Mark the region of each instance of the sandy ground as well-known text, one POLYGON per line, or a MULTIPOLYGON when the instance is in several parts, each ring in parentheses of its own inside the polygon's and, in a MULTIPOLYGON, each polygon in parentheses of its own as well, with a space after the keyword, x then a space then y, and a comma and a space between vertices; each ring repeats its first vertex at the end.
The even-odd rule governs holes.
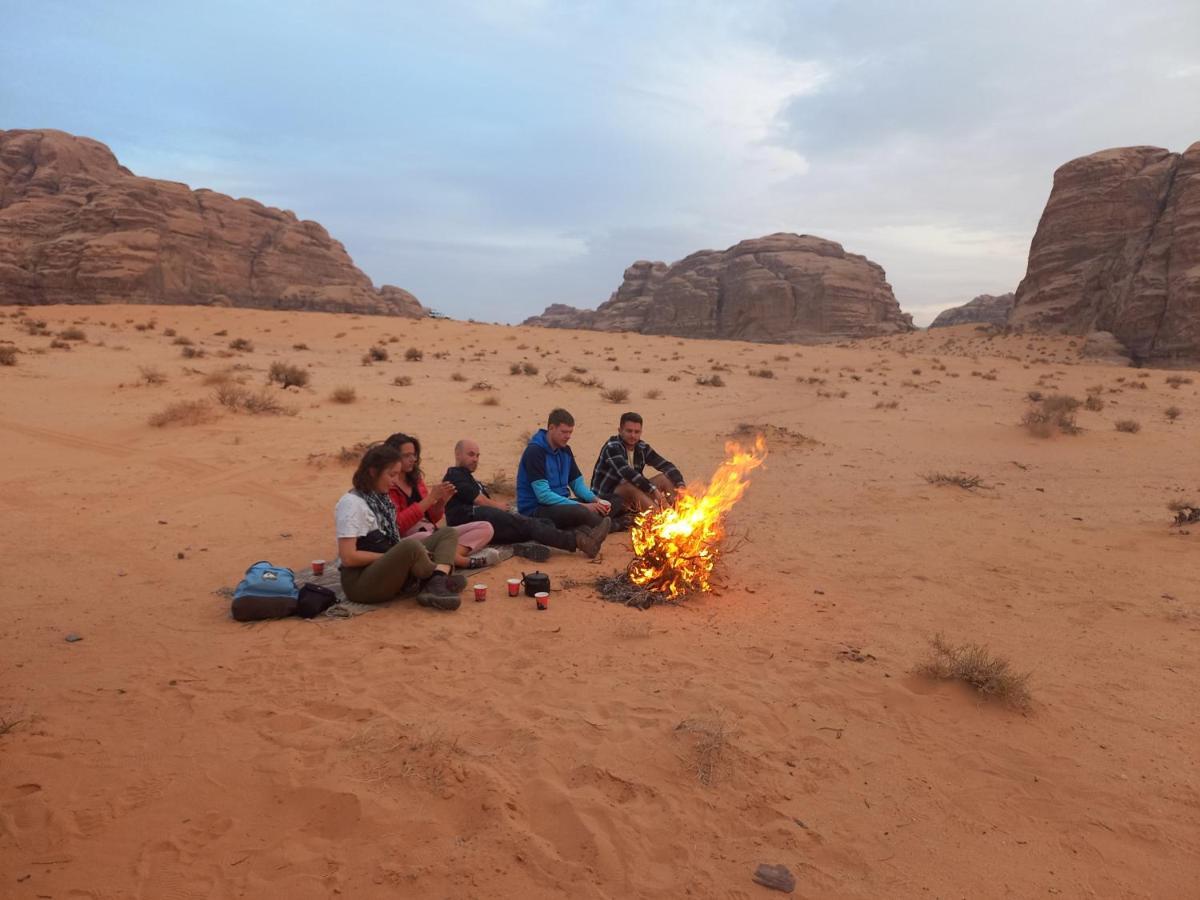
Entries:
MULTIPOLYGON (((787 864, 803 897, 1186 897, 1200 885, 1200 529, 1170 529, 1169 500, 1200 496, 1200 379, 1172 389, 1164 372, 1079 364, 1067 339, 985 336, 968 327, 846 346, 782 347, 423 321, 201 308, 59 307, 31 310, 53 333, 76 323, 88 340, 55 350, 13 318, 0 319, 0 337, 24 351, 0 375, 3 626, 0 637, 0 891, 2 898, 769 897, 750 877, 758 863, 787 864), (741 422, 767 429, 770 457, 729 521, 742 543, 724 562, 722 590, 684 605, 639 612, 604 602, 587 586, 555 592, 550 612, 499 595, 520 559, 487 572, 492 598, 445 615, 402 602, 353 619, 234 624, 218 590, 259 558, 297 567, 333 554, 332 507, 352 472, 334 457, 340 448, 405 429, 425 441, 427 471, 440 473, 460 435, 482 442, 484 475, 515 467, 523 435, 561 403, 578 418, 573 447, 586 471, 625 407, 646 415, 646 437, 699 483, 717 466, 725 439, 741 422), (223 412, 204 424, 151 427, 147 418, 174 402, 212 397, 203 375, 228 367, 256 386, 273 360, 310 366, 312 386, 279 394, 297 415, 272 417, 223 412), (980 641, 1031 675, 1033 707, 1025 714, 980 701, 968 688, 913 675, 936 631, 953 641, 980 641), (1078 415, 1083 434, 1039 440, 1018 427, 1031 388, 1083 394, 1102 384, 1105 409, 1078 415), (617 406, 590 389, 543 378, 578 365, 632 396, 617 406), (981 490, 928 485, 925 472, 977 473, 981 490), (695 385, 716 363, 729 365, 723 389, 695 385), (207 351, 185 360, 167 328, 207 351), (254 351, 218 356, 236 336, 253 340, 254 351), (365 367, 360 357, 379 342, 391 358, 365 367), (161 370, 165 384, 139 384, 139 366, 161 370), (357 389, 352 405, 329 399, 342 384, 357 389), (508 374, 523 359, 541 368, 537 376, 508 374), (1141 422, 1136 435, 1113 429, 1121 417, 1141 422)), ((543 566, 558 583, 617 571, 631 558, 627 535, 615 535, 596 562, 558 555, 543 566)))

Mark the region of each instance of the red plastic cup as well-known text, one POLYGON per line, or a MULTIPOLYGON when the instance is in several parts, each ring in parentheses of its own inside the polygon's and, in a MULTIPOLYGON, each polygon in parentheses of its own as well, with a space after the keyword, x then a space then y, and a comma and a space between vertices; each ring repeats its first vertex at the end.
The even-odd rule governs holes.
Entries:
POLYGON ((311 564, 312 572, 314 576, 319 576, 323 575, 325 566, 325 560, 313 560, 311 564))
POLYGON ((474 584, 474 597, 476 602, 484 602, 487 598, 487 584, 474 584))
POLYGON ((544 610, 548 609, 549 597, 549 593, 545 592, 538 592, 534 595, 538 611, 539 610, 544 610))
POLYGON ((507 592, 509 597, 515 597, 519 595, 521 579, 511 578, 506 581, 507 587, 507 592))

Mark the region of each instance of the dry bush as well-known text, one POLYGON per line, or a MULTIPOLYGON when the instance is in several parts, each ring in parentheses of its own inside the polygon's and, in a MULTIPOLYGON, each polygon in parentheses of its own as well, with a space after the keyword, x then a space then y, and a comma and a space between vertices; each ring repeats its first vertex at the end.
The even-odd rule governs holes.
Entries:
POLYGON ((696 384, 701 386, 724 387, 725 383, 719 374, 715 374, 708 376, 698 376, 696 379, 696 384))
POLYGON ((473 384, 469 389, 470 391, 481 392, 486 392, 494 390, 494 387, 488 382, 484 381, 480 381, 473 384))
POLYGON ((1127 433, 1136 433, 1140 431, 1140 423, 1135 420, 1129 419, 1123 419, 1115 422, 1115 429, 1120 432, 1127 433))
POLYGON ((194 346, 186 345, 182 347, 181 356, 186 359, 201 358, 205 356, 205 350, 194 346))
POLYGON ((184 346, 191 346, 194 342, 189 338, 185 336, 176 336, 172 342, 173 345, 184 346))
POLYGON ((412 362, 417 362, 422 360, 424 355, 422 350, 416 347, 409 347, 404 354, 406 360, 412 362))
POLYGON ((0 347, 0 366, 15 366, 17 362, 18 349, 12 345, 4 345, 0 347))
POLYGON ((339 386, 332 391, 330 398, 333 402, 341 404, 350 404, 355 402, 357 398, 355 387, 345 386, 339 386))
POLYGON ((922 476, 928 483, 937 486, 956 486, 966 490, 971 490, 984 486, 980 476, 961 473, 949 474, 937 472, 939 473, 927 473, 922 476))
POLYGON ((50 342, 49 348, 54 349, 59 349, 72 350, 72 344, 63 340, 55 339, 50 342))
POLYGON ((1167 408, 1164 412, 1164 414, 1168 420, 1173 422, 1181 416, 1182 410, 1177 406, 1174 405, 1167 408))
POLYGON ((215 412, 207 402, 202 400, 191 400, 174 402, 161 411, 150 416, 148 421, 151 426, 162 427, 169 425, 192 426, 208 422, 215 418, 215 412))
POLYGON ((267 381, 277 383, 284 389, 291 386, 302 387, 307 386, 310 380, 310 373, 303 367, 289 363, 279 362, 273 362, 269 369, 267 381))
POLYGON ((645 392, 644 396, 646 399, 655 400, 659 399, 661 396, 661 391, 658 389, 652 389, 645 392))
POLYGON ((529 362, 523 362, 521 365, 521 373, 527 376, 537 375, 539 372, 539 368, 535 365, 529 362))
POLYGON ((487 406, 496 406, 500 405, 500 400, 498 396, 494 394, 490 394, 482 400, 482 405, 487 406))
POLYGON ((1101 411, 1106 406, 1104 401, 1097 393, 1089 393, 1083 407, 1090 411, 1101 411))
POLYGON ((875 404, 874 409, 897 409, 899 405, 899 400, 892 400, 890 401, 880 401, 875 404))
POLYGON ((707 786, 713 783, 726 765, 725 755, 729 744, 731 733, 720 714, 711 717, 686 719, 675 726, 675 732, 690 736, 693 740, 690 763, 694 768, 696 776, 700 783, 707 786))
POLYGON ((228 346, 230 350, 242 352, 251 352, 255 349, 252 341, 244 338, 236 338, 230 342, 228 346))
POLYGON ((1179 527, 1190 524, 1200 523, 1200 501, 1186 500, 1188 501, 1173 501, 1168 504, 1168 509, 1175 514, 1173 525, 1179 527))
POLYGON ((602 399, 612 403, 624 403, 628 398, 630 393, 628 389, 622 388, 610 388, 602 391, 600 395, 602 399))
POLYGON ((511 496, 515 495, 516 486, 513 478, 509 475, 505 469, 499 469, 495 471, 490 480, 483 483, 490 495, 495 496, 511 496))
POLYGON ((202 384, 206 386, 217 386, 229 384, 235 382, 235 377, 231 369, 225 368, 208 373, 202 380, 202 384))
POLYGON ((1178 375, 1172 375, 1165 379, 1166 383, 1174 389, 1177 389, 1183 385, 1192 383, 1193 379, 1190 377, 1178 375))
POLYGON ((389 357, 389 353, 387 349, 380 345, 375 345, 368 349, 367 356, 373 361, 386 361, 389 357))
POLYGON ((940 632, 930 639, 928 659, 917 667, 917 673, 934 679, 962 681, 983 696, 1022 710, 1030 708, 1031 696, 1028 686, 1029 674, 1015 672, 1007 660, 993 655, 985 646, 973 643, 967 643, 955 646, 949 644, 940 632))
POLYGON ((1027 411, 1020 424, 1036 437, 1049 437, 1057 430, 1066 434, 1076 434, 1079 430, 1075 422, 1075 412, 1082 404, 1078 399, 1068 395, 1056 394, 1043 398, 1036 407, 1027 411))
POLYGON ((762 369, 750 370, 748 374, 751 376, 767 379, 772 379, 776 376, 771 369, 764 368, 762 369))
POLYGON ((274 394, 265 389, 254 393, 234 381, 219 384, 214 394, 219 404, 235 412, 243 412, 254 415, 295 415, 297 411, 281 403, 274 394))
POLYGON ((84 331, 76 327, 72 327, 63 330, 58 333, 58 337, 63 340, 74 341, 86 341, 86 335, 84 331))
POLYGON ((681 380, 681 376, 677 374, 672 374, 667 377, 667 382, 677 382, 681 380))
POLYGON ((298 351, 306 351, 310 349, 306 343, 301 342, 293 344, 293 350, 298 351))
MULTIPOLYGON (((1134 381, 1126 383, 1128 387, 1141 390, 1147 390, 1148 386, 1145 381, 1134 381)), ((1139 376, 1140 379, 1143 376, 1139 376)))
POLYGON ((402 375, 400 376, 396 376, 393 380, 393 385, 404 387, 413 384, 411 376, 402 375))
POLYGON ((139 380, 148 386, 158 386, 166 383, 167 377, 162 371, 152 366, 139 366, 139 380))

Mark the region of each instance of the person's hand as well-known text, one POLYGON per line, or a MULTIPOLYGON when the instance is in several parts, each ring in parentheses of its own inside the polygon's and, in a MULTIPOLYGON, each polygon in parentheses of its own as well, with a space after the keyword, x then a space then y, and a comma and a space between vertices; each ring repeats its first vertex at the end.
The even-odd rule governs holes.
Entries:
POLYGON ((600 515, 606 515, 606 511, 599 500, 580 504, 585 508, 600 515))
POLYGON ((456 493, 456 488, 452 483, 446 482, 442 482, 434 485, 429 492, 429 496, 433 498, 433 502, 438 503, 446 501, 456 493))

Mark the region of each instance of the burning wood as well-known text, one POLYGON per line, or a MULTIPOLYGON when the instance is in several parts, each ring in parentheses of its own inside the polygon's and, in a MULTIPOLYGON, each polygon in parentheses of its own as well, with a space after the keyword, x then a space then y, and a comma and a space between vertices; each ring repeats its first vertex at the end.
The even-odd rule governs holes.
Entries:
POLYGON ((752 448, 744 449, 736 441, 725 444, 727 457, 714 474, 703 492, 680 491, 673 505, 649 510, 639 515, 632 529, 632 540, 635 556, 626 573, 629 591, 619 584, 620 576, 602 587, 602 593, 613 599, 643 608, 651 604, 655 595, 664 600, 674 600, 711 590, 712 571, 721 554, 721 544, 725 536, 724 518, 742 496, 749 484, 748 473, 762 464, 768 454, 760 434, 752 448))

